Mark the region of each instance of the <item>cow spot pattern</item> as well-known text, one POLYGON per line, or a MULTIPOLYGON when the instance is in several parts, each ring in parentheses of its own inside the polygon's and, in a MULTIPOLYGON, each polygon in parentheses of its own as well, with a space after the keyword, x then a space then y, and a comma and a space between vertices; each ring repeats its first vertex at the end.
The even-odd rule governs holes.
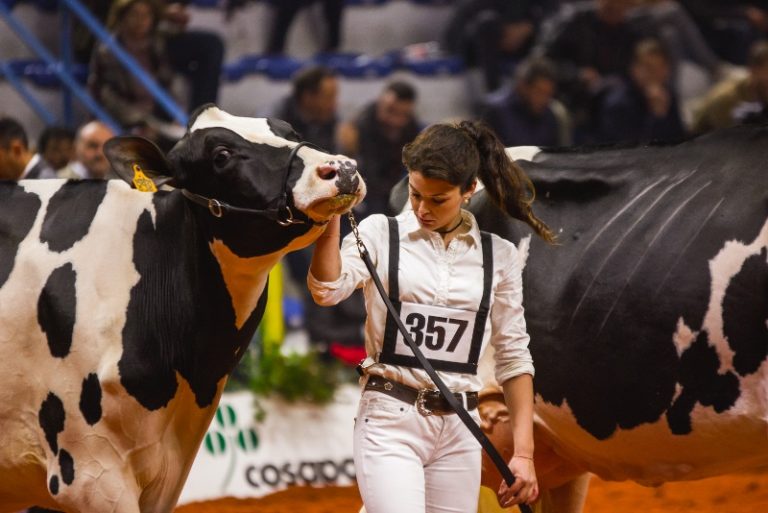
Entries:
POLYGON ((41 202, 37 195, 28 193, 19 187, 6 184, 0 187, 0 240, 0 288, 5 283, 12 271, 19 245, 29 232, 34 224, 36 214, 41 206, 41 202))
POLYGON ((94 373, 90 373, 83 381, 79 406, 84 418, 89 425, 94 425, 102 418, 102 408, 101 406, 102 392, 98 376, 94 373))
POLYGON ((47 242, 50 250, 56 252, 61 252, 70 248, 78 241, 87 235, 94 217, 107 191, 108 181, 101 180, 86 183, 70 182, 65 183, 52 197, 47 207, 40 236, 41 242, 47 242), (82 201, 82 197, 87 197, 88 201, 82 201), (66 225, 66 229, 61 228, 66 225))
POLYGON ((39 412, 39 422, 51 449, 54 454, 58 454, 58 443, 57 439, 58 433, 62 432, 64 428, 65 416, 64 406, 60 398, 50 391, 48 395, 41 405, 39 412))
POLYGON ((69 353, 71 348, 75 319, 76 297, 76 274, 71 263, 67 263, 53 271, 46 282, 38 301, 38 321, 47 338, 49 348, 52 356, 60 358, 66 357, 69 353))

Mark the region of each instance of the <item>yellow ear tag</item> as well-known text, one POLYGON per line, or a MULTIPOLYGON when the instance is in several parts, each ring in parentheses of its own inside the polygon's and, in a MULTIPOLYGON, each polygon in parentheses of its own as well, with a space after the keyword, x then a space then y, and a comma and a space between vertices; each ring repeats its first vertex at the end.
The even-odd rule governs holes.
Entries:
POLYGON ((142 192, 157 192, 157 188, 152 180, 144 174, 142 168, 138 164, 134 164, 133 167, 134 175, 133 179, 133 183, 136 189, 142 192))

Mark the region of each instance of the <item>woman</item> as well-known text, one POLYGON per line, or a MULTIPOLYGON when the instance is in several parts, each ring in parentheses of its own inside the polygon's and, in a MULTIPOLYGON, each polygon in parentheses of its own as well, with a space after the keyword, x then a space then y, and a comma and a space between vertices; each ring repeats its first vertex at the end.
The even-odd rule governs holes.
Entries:
MULTIPOLYGON (((521 274, 516 249, 511 242, 480 232, 473 215, 461 208, 476 190, 478 174, 493 201, 506 213, 526 222, 543 238, 552 242, 551 231, 532 213, 533 187, 525 175, 505 154, 503 145, 485 124, 464 121, 460 125, 440 124, 429 127, 403 149, 403 161, 408 170, 411 210, 390 220, 381 214, 367 217, 358 228, 374 263, 413 338, 447 384, 477 420, 477 392, 482 385, 476 374, 478 358, 489 342, 495 346, 496 378, 502 384, 514 427, 514 453, 508 465, 517 479, 513 487, 500 486, 499 497, 502 506, 535 501, 538 491, 533 459, 532 416, 533 399, 532 384, 533 368, 523 316, 521 274)), ((361 365, 364 387, 355 427, 354 452, 358 485, 368 513, 476 512, 480 482, 481 451, 476 440, 437 392, 422 392, 435 387, 395 329, 358 253, 353 238, 347 237, 339 251, 339 218, 335 218, 316 244, 307 282, 317 303, 330 306, 349 296, 356 287, 364 288, 367 309, 366 346, 368 357, 361 365)))
MULTIPOLYGON (((135 133, 155 140, 166 146, 171 143, 165 139, 164 131, 168 131, 171 124, 167 115, 156 102, 152 95, 112 53, 106 45, 100 44, 94 51, 90 66, 89 86, 94 96, 120 124, 135 133)), ((163 37, 156 30, 161 14, 160 4, 155 0, 116 0, 110 10, 107 25, 118 41, 146 72, 150 75, 165 89, 169 87, 173 78, 163 37)))

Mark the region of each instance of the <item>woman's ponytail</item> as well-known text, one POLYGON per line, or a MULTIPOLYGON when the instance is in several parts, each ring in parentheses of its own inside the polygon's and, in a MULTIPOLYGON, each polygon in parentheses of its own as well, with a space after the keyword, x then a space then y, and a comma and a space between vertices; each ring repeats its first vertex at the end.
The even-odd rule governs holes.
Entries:
POLYGON ((541 237, 549 243, 555 243, 555 236, 547 225, 533 213, 532 204, 535 198, 535 190, 531 181, 520 167, 512 159, 507 156, 504 146, 492 130, 483 122, 462 121, 459 125, 460 129, 466 132, 476 143, 480 159, 478 175, 491 199, 503 212, 526 223, 541 237))

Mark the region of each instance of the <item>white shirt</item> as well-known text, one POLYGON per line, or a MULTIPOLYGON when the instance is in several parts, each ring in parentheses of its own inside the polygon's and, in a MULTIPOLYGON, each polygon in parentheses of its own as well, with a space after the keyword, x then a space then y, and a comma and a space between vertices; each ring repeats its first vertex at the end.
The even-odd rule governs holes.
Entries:
MULTIPOLYGON (((477 310, 483 291, 482 248, 479 228, 473 215, 462 209, 463 225, 447 247, 439 234, 421 228, 412 210, 397 216, 400 241, 399 284, 401 301, 470 310, 477 310)), ((526 329, 522 304, 522 279, 516 246, 493 234, 493 273, 490 312, 484 333, 481 355, 490 341, 495 350, 495 376, 499 384, 522 373, 534 374, 533 362, 528 348, 529 338, 526 329)), ((340 277, 332 282, 321 282, 309 273, 307 283, 317 304, 329 306, 344 300, 358 287, 363 288, 368 314, 365 327, 366 350, 368 355, 378 362, 383 343, 386 315, 386 308, 358 252, 353 235, 349 234, 342 243, 341 252, 342 269, 340 277)), ((359 231, 386 290, 388 284, 389 232, 387 218, 382 215, 371 215, 360 223, 359 231)), ((425 370, 378 363, 367 370, 371 374, 377 374, 416 388, 435 388, 425 370)), ((454 391, 478 391, 483 384, 477 375, 437 371, 447 386, 454 391)))

